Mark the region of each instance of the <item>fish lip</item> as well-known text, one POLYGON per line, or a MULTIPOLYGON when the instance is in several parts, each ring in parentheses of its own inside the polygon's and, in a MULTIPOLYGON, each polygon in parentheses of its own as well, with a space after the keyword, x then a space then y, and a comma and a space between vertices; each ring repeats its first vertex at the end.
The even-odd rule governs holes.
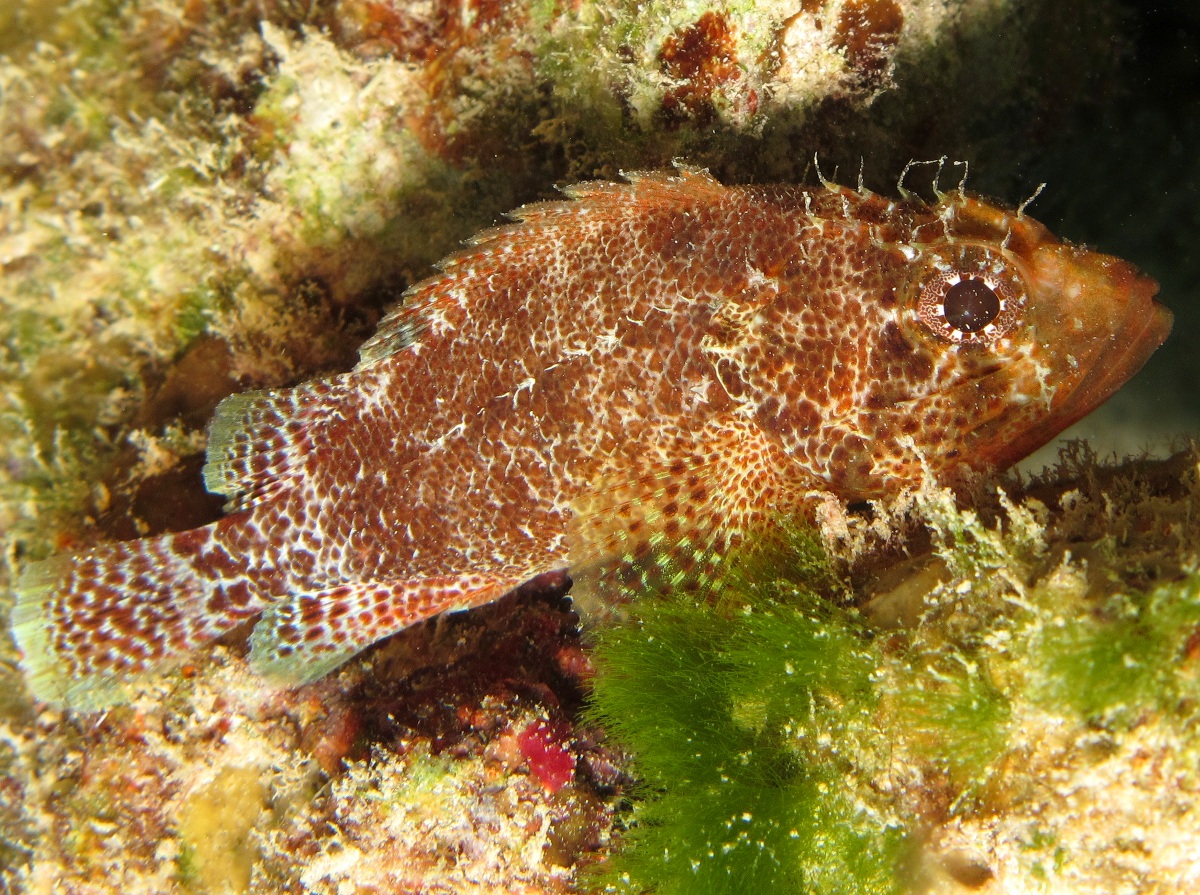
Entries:
POLYGON ((1124 322, 1115 328, 1109 341, 1088 360, 1086 372, 1076 387, 1071 389, 1055 402, 1046 418, 1023 438, 1019 451, 1014 453, 1018 458, 1026 456, 1093 411, 1110 397, 1140 370, 1169 335, 1173 324, 1173 313, 1154 298, 1159 288, 1155 280, 1139 275, 1130 287, 1130 298, 1122 317, 1124 322), (1142 324, 1134 329, 1131 325, 1140 319, 1142 324))
POLYGON ((1136 329, 1136 335, 1124 326, 1115 331, 1111 340, 1092 358, 1089 371, 1080 385, 1065 396, 1062 407, 1055 407, 1051 416, 1065 427, 1074 423, 1098 407, 1139 371, 1170 334, 1173 323, 1173 313, 1152 297, 1158 292, 1158 283, 1142 276, 1135 285, 1125 318, 1127 324, 1141 317, 1142 325, 1136 329), (1098 370, 1101 375, 1093 379, 1098 370))

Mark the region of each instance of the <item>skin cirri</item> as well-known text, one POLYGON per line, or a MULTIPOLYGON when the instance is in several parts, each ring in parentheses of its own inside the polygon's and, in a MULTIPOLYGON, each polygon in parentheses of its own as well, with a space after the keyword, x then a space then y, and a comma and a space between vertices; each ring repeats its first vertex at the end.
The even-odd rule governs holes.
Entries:
POLYGON ((711 561, 775 513, 810 513, 824 494, 847 500, 887 497, 931 474, 944 484, 1014 463, 1100 404, 1141 367, 1170 331, 1171 314, 1153 299, 1157 285, 1123 261, 1061 242, 1035 221, 955 190, 931 204, 836 186, 723 186, 701 170, 681 169, 571 187, 566 201, 527 205, 513 214, 518 223, 482 233, 415 287, 364 346, 354 371, 292 388, 232 396, 220 405, 213 423, 204 482, 230 499, 224 519, 194 530, 96 547, 30 567, 21 579, 13 626, 34 695, 76 708, 95 709, 126 698, 129 685, 256 616, 250 662, 264 677, 287 686, 314 680, 378 640, 427 617, 492 601, 541 572, 627 567, 651 551, 711 561))

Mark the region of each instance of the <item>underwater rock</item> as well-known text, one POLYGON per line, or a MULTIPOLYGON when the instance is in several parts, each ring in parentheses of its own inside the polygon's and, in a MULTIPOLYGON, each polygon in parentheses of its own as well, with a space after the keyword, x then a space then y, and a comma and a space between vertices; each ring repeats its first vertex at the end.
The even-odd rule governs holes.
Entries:
MULTIPOLYGON (((815 150, 825 166, 888 192, 907 160, 951 154, 972 163, 972 184, 1016 202, 1046 178, 1052 204, 1059 179, 1027 164, 1087 114, 1098 126, 1086 145, 1103 148, 1128 128, 1147 157, 1118 152, 1108 170, 1067 140, 1060 157, 1098 196, 1064 188, 1061 201, 1088 223, 1120 210, 1113 225, 1162 248, 1155 277, 1187 289, 1188 196, 1169 161, 1182 151, 1137 95, 1134 127, 1092 113, 1134 81, 1120 65, 1134 29, 1119 3, 872 0, 806 0, 742 10, 682 3, 576 4, 349 2, 296 5, 16 1, 0 9, 0 450, 0 518, 10 573, 30 559, 217 514, 191 474, 204 447, 203 409, 224 390, 285 385, 346 367, 388 303, 464 237, 523 200, 550 197, 552 184, 685 160, 708 165, 725 180, 802 180, 815 150), (197 346, 203 338, 224 345, 225 361, 197 346)), ((460 881, 480 858, 489 881, 519 876, 532 891, 581 891, 579 868, 607 850, 613 806, 633 792, 630 758, 594 729, 574 729, 575 779, 550 796, 513 743, 541 718, 570 726, 580 703, 560 681, 588 675, 586 653, 545 609, 497 614, 430 627, 396 639, 328 685, 264 706, 237 640, 92 726, 28 701, 8 642, 0 650, 0 886, 40 892, 67 881, 81 891, 202 891, 209 885, 177 824, 184 801, 225 818, 219 783, 254 769, 267 804, 251 798, 227 828, 247 828, 254 891, 332 890, 361 871, 390 884, 388 860, 407 857, 376 798, 394 795, 405 833, 438 827, 433 843, 470 843, 477 827, 449 831, 433 807, 478 797, 476 818, 495 812, 506 835, 452 865, 443 849, 428 858, 460 881), (463 656, 487 642, 477 624, 511 633, 503 654, 523 643, 545 663, 512 662, 499 695, 463 656), (343 842, 330 824, 354 827, 343 842)), ((1137 866, 1151 879, 1187 880, 1196 824, 1187 772, 1196 754, 1183 707, 1144 701, 1146 692, 1191 673, 1191 646, 1142 629, 1148 607, 1182 620, 1182 589, 1148 601, 1195 550, 1188 537, 1190 465, 1155 478, 1070 469, 1063 489, 1030 493, 1052 512, 1044 557, 1073 555, 1062 577, 1036 572, 1032 590, 1069 601, 1065 630, 1099 662, 1110 624, 1132 619, 1122 643, 1162 648, 1129 656, 1149 673, 1116 680, 1116 703, 1066 706, 1055 682, 1079 680, 1080 668, 1044 675, 1035 706, 988 659, 993 681, 955 679, 930 716, 943 723, 909 731, 903 766, 929 772, 910 800, 937 820, 921 865, 944 886, 1010 892, 1049 875, 1065 891, 1111 891, 1137 866), (970 744, 971 723, 989 720, 982 746, 954 764, 937 744, 970 744), (1092 783, 1116 778, 1131 798, 1124 815, 1092 783), (983 775, 982 801, 937 815, 983 775), (1030 762, 1014 749, 1029 718, 1030 762), (1172 678, 1161 657, 1183 656, 1172 678)), ((880 644, 906 657, 926 595, 953 609, 921 628, 920 639, 954 650, 973 636, 1004 652, 1009 622, 987 641, 992 599, 1014 609, 1005 560, 956 597, 950 554, 920 567, 880 644)), ((863 549, 852 583, 860 600, 895 555, 874 556, 860 515, 832 505, 824 518, 835 549, 863 549)), ((735 714, 742 729, 766 730, 761 702, 745 701, 735 714)))
POLYGON ((122 708, 85 723, 44 707, 30 725, 3 727, 6 806, 3 836, 12 844, 3 878, 33 893, 52 883, 88 893, 126 892, 140 887, 157 892, 336 892, 348 881, 434 892, 488 891, 520 884, 528 892, 570 892, 574 864, 606 843, 612 809, 596 792, 590 771, 564 779, 557 757, 586 768, 614 761, 602 744, 551 739, 551 763, 520 746, 527 730, 566 731, 580 698, 574 617, 558 607, 562 585, 528 589, 502 606, 415 629, 376 651, 371 664, 304 690, 274 695, 254 685, 237 643, 122 708))

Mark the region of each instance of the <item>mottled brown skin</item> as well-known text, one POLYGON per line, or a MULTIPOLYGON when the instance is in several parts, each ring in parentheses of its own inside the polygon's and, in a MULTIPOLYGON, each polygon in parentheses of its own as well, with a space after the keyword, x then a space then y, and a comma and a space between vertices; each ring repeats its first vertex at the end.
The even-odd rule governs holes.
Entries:
POLYGON ((586 580, 638 568, 645 556, 676 557, 657 571, 671 580, 704 576, 730 544, 779 513, 807 513, 824 494, 850 500, 891 495, 929 475, 945 483, 1016 461, 1099 403, 1136 371, 1169 331, 1170 315, 1151 299, 1156 287, 1123 262, 1062 243, 1034 221, 954 191, 932 206, 835 186, 724 187, 702 172, 687 169, 571 188, 572 201, 527 206, 514 214, 521 223, 482 234, 411 292, 365 346, 355 371, 296 389, 228 398, 214 423, 205 482, 232 499, 230 515, 213 525, 176 535, 107 545, 30 570, 23 580, 14 625, 35 694, 91 708, 123 697, 127 681, 166 665, 247 618, 263 613, 252 637, 252 663, 282 684, 310 681, 383 636, 431 615, 491 601, 539 573, 568 567, 586 580), (955 330, 948 290, 962 278, 985 280, 1000 312, 974 332, 955 330))

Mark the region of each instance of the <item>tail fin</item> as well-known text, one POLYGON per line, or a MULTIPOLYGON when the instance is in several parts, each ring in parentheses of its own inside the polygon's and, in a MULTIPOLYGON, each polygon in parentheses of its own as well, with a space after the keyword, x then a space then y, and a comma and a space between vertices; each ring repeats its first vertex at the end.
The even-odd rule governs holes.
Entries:
POLYGON ((218 523, 190 531, 133 541, 102 544, 80 555, 56 557, 28 568, 19 580, 12 624, 31 691, 40 699, 82 710, 100 709, 129 698, 130 685, 149 674, 178 664, 188 653, 262 611, 268 601, 216 538, 218 523))

